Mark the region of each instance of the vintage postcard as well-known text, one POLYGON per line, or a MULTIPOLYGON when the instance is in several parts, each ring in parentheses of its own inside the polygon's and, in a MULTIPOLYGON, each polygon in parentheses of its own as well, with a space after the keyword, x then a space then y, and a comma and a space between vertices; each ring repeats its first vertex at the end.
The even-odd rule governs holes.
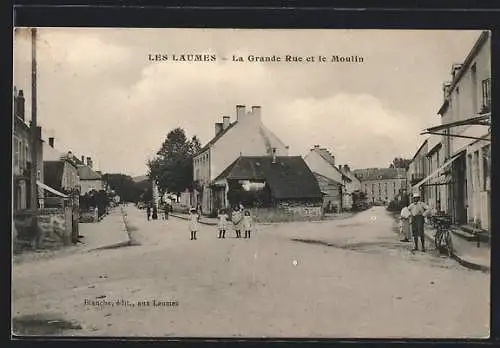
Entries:
POLYGON ((232 337, 247 338, 488 338, 490 333, 491 103, 490 31, 474 30, 252 30, 216 29, 18 28, 14 30, 12 225, 12 334, 18 336, 232 337))

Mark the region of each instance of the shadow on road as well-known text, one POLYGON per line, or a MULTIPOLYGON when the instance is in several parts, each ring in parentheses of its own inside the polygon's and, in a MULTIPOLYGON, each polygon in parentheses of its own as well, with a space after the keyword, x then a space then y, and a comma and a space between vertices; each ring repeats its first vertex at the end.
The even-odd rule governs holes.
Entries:
POLYGON ((138 242, 126 241, 127 242, 122 242, 110 245, 97 248, 89 250, 89 252, 100 250, 109 250, 116 249, 120 248, 133 246, 137 246, 142 245, 138 242))
POLYGON ((81 330, 82 328, 79 324, 56 317, 51 317, 45 314, 37 314, 35 315, 29 315, 13 318, 12 333, 15 335, 58 335, 69 330, 81 330))

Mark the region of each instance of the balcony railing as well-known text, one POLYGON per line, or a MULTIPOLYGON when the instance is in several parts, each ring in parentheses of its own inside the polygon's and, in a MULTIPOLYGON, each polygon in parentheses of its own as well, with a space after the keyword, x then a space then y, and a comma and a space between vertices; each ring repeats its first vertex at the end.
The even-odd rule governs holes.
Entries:
POLYGON ((411 185, 413 185, 417 183, 425 178, 425 174, 423 173, 415 173, 411 174, 411 185))

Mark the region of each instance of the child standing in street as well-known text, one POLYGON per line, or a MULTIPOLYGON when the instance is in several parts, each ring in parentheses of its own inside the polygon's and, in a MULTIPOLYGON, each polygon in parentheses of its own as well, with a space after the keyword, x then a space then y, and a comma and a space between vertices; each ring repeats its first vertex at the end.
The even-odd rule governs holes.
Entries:
POLYGON ((196 234, 198 230, 198 227, 199 215, 195 209, 193 208, 191 209, 190 210, 190 226, 189 226, 191 234, 191 240, 195 240, 197 239, 196 234))
POLYGON ((245 231, 245 237, 243 238, 250 238, 252 225, 252 218, 249 211, 247 211, 249 210, 245 211, 243 219, 243 227, 245 231))
POLYGON ((243 218, 242 213, 239 206, 235 206, 233 211, 232 212, 231 217, 235 231, 236 235, 236 238, 241 238, 241 231, 243 218))
POLYGON ((219 238, 225 239, 225 234, 227 227, 227 221, 228 217, 224 209, 221 209, 219 212, 218 218, 219 218, 218 226, 219 232, 218 238, 221 239, 219 238))

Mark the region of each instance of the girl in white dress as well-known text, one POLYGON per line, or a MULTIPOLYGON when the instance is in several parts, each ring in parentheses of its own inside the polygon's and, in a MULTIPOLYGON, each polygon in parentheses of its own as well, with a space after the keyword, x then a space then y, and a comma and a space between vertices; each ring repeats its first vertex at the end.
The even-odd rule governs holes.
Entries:
POLYGON ((218 238, 221 239, 219 238, 225 239, 225 234, 227 227, 228 223, 227 218, 228 220, 228 216, 223 208, 219 212, 218 218, 219 220, 218 225, 219 233, 218 238))
POLYGON ((190 222, 189 226, 191 234, 191 240, 195 240, 197 239, 196 234, 198 230, 198 227, 199 215, 195 209, 193 208, 191 209, 190 210, 190 222))

